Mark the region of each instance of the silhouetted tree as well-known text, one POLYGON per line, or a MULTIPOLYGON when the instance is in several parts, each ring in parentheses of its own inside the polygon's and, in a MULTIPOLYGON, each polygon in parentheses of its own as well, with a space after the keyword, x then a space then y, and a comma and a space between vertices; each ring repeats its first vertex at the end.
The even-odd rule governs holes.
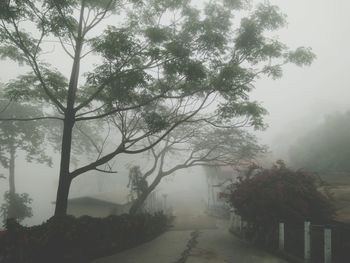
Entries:
MULTIPOLYGON (((0 126, 0 162, 1 166, 8 170, 9 191, 5 193, 5 203, 1 208, 4 219, 11 218, 21 220, 28 216, 31 216, 31 210, 28 206, 31 202, 31 200, 27 194, 17 194, 15 184, 15 171, 17 155, 21 153, 25 155, 26 160, 30 162, 34 161, 47 164, 51 166, 52 163, 50 158, 45 153, 45 132, 41 123, 29 121, 30 122, 3 122, 0 126)), ((0 98, 0 118, 28 118, 41 114, 41 109, 30 104, 18 103, 0 98)))
MULTIPOLYGON (((141 1, 133 0, 24 0, 2 2, 0 13, 0 55, 28 66, 29 73, 18 77, 7 89, 7 95, 25 100, 29 97, 50 103, 59 115, 33 117, 26 120, 49 119, 60 119, 63 123, 59 184, 57 192, 55 215, 66 214, 68 196, 71 183, 74 178, 107 163, 117 155, 123 153, 131 154, 149 150, 179 124, 192 118, 214 98, 218 99, 217 109, 211 122, 217 125, 226 125, 232 116, 251 116, 250 121, 261 127, 264 112, 258 104, 249 100, 248 93, 252 90, 254 81, 261 75, 280 77, 282 64, 290 62, 300 65, 310 64, 314 56, 307 47, 292 51, 275 39, 268 37, 269 33, 285 25, 285 18, 276 6, 261 3, 238 23, 233 23, 234 14, 244 8, 246 1, 234 0, 210 1, 201 9, 194 8, 190 1, 156 0, 141 1), (143 135, 132 133, 134 137, 130 139, 130 134, 121 134, 119 143, 108 153, 98 153, 96 160, 71 171, 72 139, 75 125, 81 122, 94 120, 131 112, 137 109, 148 125, 148 131, 143 135), (46 55, 48 50, 47 41, 60 43, 72 63, 68 78, 52 66, 46 55), (160 138, 147 147, 129 150, 137 142, 151 134, 158 134, 160 138), (96 62, 91 71, 81 72, 83 60, 91 54, 96 62), (158 111, 162 105, 174 105, 167 113, 158 111)), ((10 118, 2 121, 14 120, 10 118)))
MULTIPOLYGON (((252 162, 256 157, 264 152, 266 149, 258 144, 255 137, 243 130, 238 128, 225 129, 221 128, 212 128, 209 124, 204 125, 191 123, 191 124, 180 126, 171 133, 158 145, 150 150, 154 160, 152 167, 141 176, 139 174, 139 181, 143 182, 148 180, 148 183, 144 183, 141 193, 133 203, 130 209, 130 213, 135 213, 140 209, 151 192, 158 186, 162 179, 168 176, 173 175, 178 171, 184 169, 197 166, 209 166, 213 167, 226 166, 238 167, 252 162)), ((149 141, 150 145, 153 142, 149 141)))

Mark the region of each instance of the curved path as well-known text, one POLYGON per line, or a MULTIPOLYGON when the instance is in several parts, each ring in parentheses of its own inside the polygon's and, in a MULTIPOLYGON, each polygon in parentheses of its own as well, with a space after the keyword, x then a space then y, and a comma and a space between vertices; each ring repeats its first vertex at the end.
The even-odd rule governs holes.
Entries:
POLYGON ((91 263, 222 263, 226 262, 231 263, 286 263, 286 261, 282 260, 241 241, 228 232, 226 222, 212 219, 202 215, 193 216, 183 215, 178 215, 173 230, 168 231, 152 241, 141 245, 135 248, 127 250, 109 257, 98 259, 91 263))

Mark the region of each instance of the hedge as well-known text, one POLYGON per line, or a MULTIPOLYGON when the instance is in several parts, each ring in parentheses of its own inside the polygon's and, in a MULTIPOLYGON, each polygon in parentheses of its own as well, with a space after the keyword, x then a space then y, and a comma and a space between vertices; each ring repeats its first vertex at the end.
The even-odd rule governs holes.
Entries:
POLYGON ((159 213, 152 215, 148 214, 128 215, 126 214, 118 216, 114 215, 104 218, 96 218, 85 216, 78 218, 71 216, 57 217, 53 217, 41 225, 30 227, 24 227, 13 221, 7 225, 7 229, 0 237, 0 262, 7 263, 39 263, 43 262, 60 263, 80 263, 88 262, 93 259, 118 252, 154 238, 165 230, 168 224, 168 219, 163 213, 159 213))

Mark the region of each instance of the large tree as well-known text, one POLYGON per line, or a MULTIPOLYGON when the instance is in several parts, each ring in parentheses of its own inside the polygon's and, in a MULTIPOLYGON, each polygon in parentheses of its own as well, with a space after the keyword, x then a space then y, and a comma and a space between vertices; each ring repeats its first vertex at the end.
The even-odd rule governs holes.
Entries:
POLYGON ((149 0, 145 1, 129 0, 21 0, 1 1, 0 12, 0 53, 2 57, 11 59, 28 66, 28 73, 20 76, 8 86, 7 94, 19 100, 34 98, 39 102, 44 101, 49 102, 57 112, 51 116, 39 116, 31 119, 59 119, 63 122, 60 166, 55 215, 62 215, 66 213, 70 185, 74 178, 107 163, 120 153, 138 153, 150 149, 179 124, 188 121, 209 104, 208 100, 216 99, 216 110, 210 122, 216 125, 229 125, 231 117, 250 116, 250 121, 258 126, 262 124, 262 110, 258 104, 249 100, 248 93, 252 90, 254 82, 261 74, 279 78, 282 73, 281 65, 291 62, 301 65, 310 64, 314 56, 307 47, 291 51, 269 33, 285 25, 285 17, 278 8, 267 3, 260 4, 239 21, 234 17, 248 1, 233 0, 209 1, 200 8, 194 7, 189 0, 149 0), (72 139, 75 124, 81 122, 107 118, 112 115, 128 113, 136 108, 148 125, 148 131, 130 140, 122 134, 115 148, 108 152, 98 153, 95 160, 71 171, 72 139), (50 52, 62 57, 63 51, 71 60, 69 73, 65 75, 66 66, 61 72, 54 67, 55 60, 50 59, 50 52), (159 140, 146 147, 130 150, 136 143, 151 134, 158 134, 159 140), (165 105, 172 105, 170 112, 158 111, 165 105), (62 46, 53 51, 49 43, 58 43, 62 46), (91 68, 83 71, 83 64, 91 68), (176 111, 176 118, 172 117, 176 111))
MULTIPOLYGON (((28 122, 5 122, 0 125, 0 163, 2 167, 8 170, 9 190, 5 195, 5 203, 2 207, 2 211, 5 218, 9 218, 22 219, 27 216, 32 214, 24 211, 31 210, 26 206, 26 203, 30 203, 30 200, 26 194, 20 195, 16 193, 15 178, 16 159, 19 154, 23 154, 28 162, 34 161, 51 165, 51 159, 46 155, 44 150, 45 142, 45 133, 43 127, 40 123, 30 121, 28 122)), ((0 99, 0 118, 29 118, 41 114, 41 109, 36 106, 33 106, 29 104, 21 104, 2 99, 0 99)))
MULTIPOLYGON (((151 192, 159 185, 163 178, 175 174, 178 170, 186 169, 197 166, 208 167, 230 166, 234 169, 252 162, 255 158, 263 153, 265 148, 257 143, 256 138, 244 130, 237 128, 213 128, 206 124, 192 124, 183 125, 169 133, 165 139, 155 147, 151 148, 149 151, 153 159, 153 165, 146 171, 142 174, 140 170, 133 166, 130 172, 131 177, 130 179, 132 190, 137 193, 130 209, 130 213, 136 213, 142 206, 151 192)), ((151 138, 148 144, 152 144, 151 138)))

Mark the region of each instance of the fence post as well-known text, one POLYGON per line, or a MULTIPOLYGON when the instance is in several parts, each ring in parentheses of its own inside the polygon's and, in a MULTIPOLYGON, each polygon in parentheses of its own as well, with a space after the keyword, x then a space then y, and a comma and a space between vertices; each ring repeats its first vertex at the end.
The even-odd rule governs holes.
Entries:
POLYGON ((324 262, 327 263, 331 263, 332 259, 332 254, 331 237, 331 228, 327 227, 324 230, 324 262))
POLYGON ((304 261, 305 263, 309 263, 311 258, 311 251, 310 240, 311 242, 310 235, 310 222, 306 221, 305 223, 304 221, 304 261))
POLYGON ((243 223, 242 218, 243 217, 239 216, 239 230, 241 234, 243 230, 243 223))
POLYGON ((282 223, 279 223, 279 249, 280 251, 284 251, 285 239, 285 227, 284 223, 280 222, 282 223))
POLYGON ((232 230, 234 230, 235 226, 235 215, 233 210, 230 210, 230 221, 229 228, 232 230))

